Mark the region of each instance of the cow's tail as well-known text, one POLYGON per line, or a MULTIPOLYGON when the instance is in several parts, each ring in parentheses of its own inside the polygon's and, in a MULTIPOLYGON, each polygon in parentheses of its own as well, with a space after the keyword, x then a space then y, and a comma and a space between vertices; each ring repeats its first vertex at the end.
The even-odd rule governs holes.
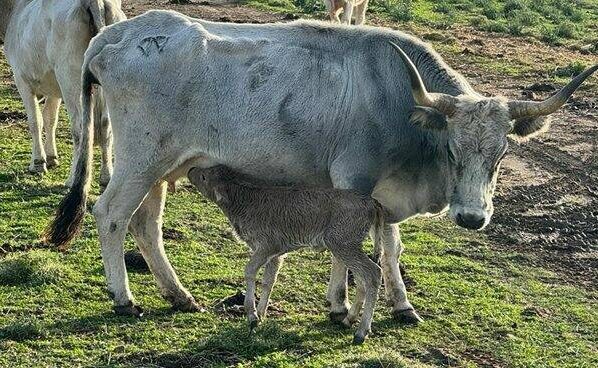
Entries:
POLYGON ((91 181, 93 150, 94 133, 93 112, 94 107, 93 100, 93 84, 98 82, 88 68, 88 63, 85 63, 83 68, 82 81, 82 110, 81 133, 78 159, 76 163, 74 180, 71 187, 65 197, 61 200, 53 220, 46 229, 44 235, 44 241, 51 244, 63 250, 68 244, 78 233, 82 224, 86 210, 86 203, 91 181))
POLYGON ((384 236, 385 216, 385 212, 382 206, 374 199, 376 205, 375 208, 375 214, 373 228, 374 233, 373 236, 374 249, 373 250, 373 261, 380 265, 380 258, 382 254, 383 240, 384 236))
POLYGON ((83 6, 87 11, 90 17, 90 23, 92 30, 92 36, 95 36, 102 28, 106 26, 106 17, 104 0, 82 0, 83 6))
POLYGON ((104 27, 113 24, 126 18, 120 7, 120 0, 81 0, 84 8, 89 15, 92 34, 94 36, 104 27))

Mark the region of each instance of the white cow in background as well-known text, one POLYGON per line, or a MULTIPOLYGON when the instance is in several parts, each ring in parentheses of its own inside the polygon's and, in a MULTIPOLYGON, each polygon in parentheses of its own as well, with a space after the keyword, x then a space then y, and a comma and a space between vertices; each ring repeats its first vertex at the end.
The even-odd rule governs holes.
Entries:
MULTIPOLYGON (((61 99, 64 99, 71 121, 74 153, 73 162, 77 161, 80 131, 81 93, 81 69, 85 51, 91 39, 101 28, 126 18, 120 7, 120 0, 0 0, 0 36, 8 62, 12 67, 15 83, 25 106, 32 138, 32 155, 29 171, 35 173, 45 173, 47 169, 58 166, 58 157, 55 140, 55 133, 61 99), (42 97, 46 97, 42 112, 39 104, 42 97), (42 145, 42 121, 46 140, 42 145)), ((103 99, 98 99, 96 114, 98 141, 102 147, 101 185, 107 185, 112 171, 112 135, 108 116, 103 103, 103 99)), ((66 185, 72 183, 73 169, 66 185)))
POLYGON ((342 23, 350 25, 351 23, 354 7, 356 12, 355 17, 355 25, 362 25, 365 21, 365 15, 368 6, 369 0, 324 0, 331 22, 342 23), (342 9, 342 19, 338 17, 342 9))

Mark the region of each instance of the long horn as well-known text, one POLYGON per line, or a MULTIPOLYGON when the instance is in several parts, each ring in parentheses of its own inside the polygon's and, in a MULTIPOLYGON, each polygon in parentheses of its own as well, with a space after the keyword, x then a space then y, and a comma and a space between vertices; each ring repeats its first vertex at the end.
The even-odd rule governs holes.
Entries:
POLYGON ((410 78, 412 91, 415 101, 418 105, 435 108, 446 115, 452 115, 455 109, 456 102, 456 98, 450 95, 441 93, 430 93, 426 90, 425 86, 417 69, 411 60, 403 50, 399 46, 392 42, 389 42, 393 48, 397 51, 407 69, 410 78))
POLYGON ((548 115, 554 112, 560 108, 583 82, 593 73, 598 69, 598 63, 586 70, 575 78, 555 94, 551 97, 543 101, 537 102, 516 100, 508 102, 509 111, 512 119, 528 118, 548 115))

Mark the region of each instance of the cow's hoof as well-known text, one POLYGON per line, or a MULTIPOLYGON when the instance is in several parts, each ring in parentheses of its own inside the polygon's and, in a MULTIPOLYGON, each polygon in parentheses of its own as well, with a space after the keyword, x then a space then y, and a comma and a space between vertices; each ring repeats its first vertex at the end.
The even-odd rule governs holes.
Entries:
POLYGON ((423 320, 417 313, 414 309, 405 309, 403 310, 396 310, 392 312, 393 316, 393 318, 403 324, 417 324, 423 321, 423 320))
POLYGON ((348 314, 348 309, 344 309, 343 311, 338 311, 340 312, 333 311, 329 312, 329 318, 331 322, 336 323, 343 323, 343 322, 346 318, 348 314))
POLYGON ((113 309, 116 315, 123 316, 131 316, 135 317, 140 318, 143 316, 143 310, 140 306, 134 305, 132 302, 128 304, 121 306, 113 306, 113 309))
POLYGON ((189 313, 202 313, 206 311, 206 310, 193 299, 188 299, 178 302, 173 302, 172 305, 172 309, 176 311, 184 312, 189 313))
POLYGON ((52 169, 58 167, 59 165, 60 164, 58 159, 57 156, 47 156, 47 167, 48 169, 52 169))
POLYGON ((46 162, 45 160, 39 160, 35 159, 33 163, 30 164, 28 169, 30 173, 35 174, 42 175, 46 173, 47 173, 47 169, 46 162))
POLYGON ((367 337, 358 333, 357 332, 354 336, 353 340, 353 344, 356 345, 360 345, 364 343, 366 338, 367 337))

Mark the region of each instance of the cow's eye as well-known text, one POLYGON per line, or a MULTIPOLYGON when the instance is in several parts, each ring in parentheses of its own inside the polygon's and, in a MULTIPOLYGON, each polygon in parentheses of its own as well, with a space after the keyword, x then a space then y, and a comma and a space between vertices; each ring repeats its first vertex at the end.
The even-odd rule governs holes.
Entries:
POLYGON ((204 174, 201 174, 200 178, 202 181, 206 181, 206 178, 204 174))

